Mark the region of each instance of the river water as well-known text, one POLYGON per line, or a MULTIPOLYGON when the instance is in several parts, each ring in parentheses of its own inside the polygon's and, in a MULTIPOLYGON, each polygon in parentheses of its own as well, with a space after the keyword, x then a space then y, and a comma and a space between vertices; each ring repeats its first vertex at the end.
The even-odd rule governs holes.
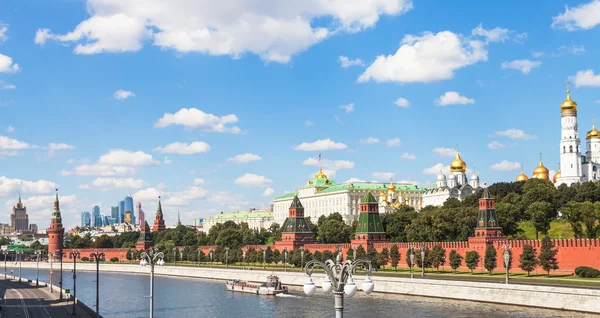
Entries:
MULTIPOLYGON (((305 296, 300 288, 292 288, 292 294, 276 297, 227 292, 223 282, 202 279, 163 277, 155 276, 155 318, 179 317, 280 317, 284 318, 321 317, 334 317, 334 302, 332 294, 324 295, 319 289, 316 295, 311 297, 305 296)), ((493 317, 497 318, 508 317, 538 318, 563 317, 595 317, 585 314, 463 301, 458 301, 398 295, 366 295, 359 291, 354 297, 345 299, 345 317, 407 317, 411 318, 430 317, 493 317)), ((149 275, 110 273, 100 272, 100 314, 107 318, 115 317, 124 318, 149 317, 149 299, 144 295, 149 295, 149 275)), ((77 272, 77 296, 91 308, 95 310, 95 272, 77 272)), ((73 288, 72 270, 64 270, 63 277, 65 288, 73 288)), ((22 276, 35 280, 35 270, 23 269, 22 276)), ((40 269, 40 281, 48 281, 48 272, 40 269)), ((53 276, 53 284, 58 285, 59 273, 55 268, 53 276)), ((18 276, 18 266, 13 271, 18 276)))

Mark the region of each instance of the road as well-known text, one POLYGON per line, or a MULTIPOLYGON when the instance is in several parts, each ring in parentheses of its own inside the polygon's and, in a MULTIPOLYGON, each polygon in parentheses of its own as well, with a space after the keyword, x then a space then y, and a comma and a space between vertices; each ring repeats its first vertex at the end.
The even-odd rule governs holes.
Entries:
MULTIPOLYGON (((0 295, 4 300, 2 309, 0 313, 0 317, 36 318, 64 318, 71 317, 71 303, 67 306, 66 302, 60 304, 55 300, 55 296, 49 295, 45 288, 38 288, 25 283, 20 283, 12 281, 0 280, 0 295)), ((83 317, 88 316, 84 314, 78 316, 83 317)))

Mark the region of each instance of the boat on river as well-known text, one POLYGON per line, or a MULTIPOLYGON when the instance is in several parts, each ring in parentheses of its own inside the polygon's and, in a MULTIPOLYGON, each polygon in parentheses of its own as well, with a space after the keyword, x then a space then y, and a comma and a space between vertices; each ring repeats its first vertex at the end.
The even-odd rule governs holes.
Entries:
POLYGON ((242 281, 238 279, 226 281, 226 286, 228 291, 241 292, 250 293, 258 295, 274 295, 279 294, 288 293, 288 287, 282 285, 277 276, 272 275, 267 277, 267 281, 263 283, 256 284, 247 282, 248 281, 242 281))

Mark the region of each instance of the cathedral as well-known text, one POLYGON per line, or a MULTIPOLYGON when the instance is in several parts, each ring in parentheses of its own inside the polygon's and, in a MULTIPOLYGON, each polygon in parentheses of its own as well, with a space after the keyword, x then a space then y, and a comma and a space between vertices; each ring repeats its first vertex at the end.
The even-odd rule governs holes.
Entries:
MULTIPOLYGON (((600 132, 595 127, 595 122, 593 122, 591 130, 586 133, 586 150, 584 155, 582 155, 578 132, 577 113, 578 104, 570 98, 570 90, 567 82, 567 96, 560 106, 561 116, 560 162, 558 171, 553 178, 553 182, 556 187, 565 184, 569 186, 575 184, 590 181, 596 181, 600 180, 599 172, 600 168, 600 132)), ((544 166, 540 156, 540 162, 533 172, 533 177, 549 180, 549 174, 548 169, 544 166)), ((522 173, 517 177, 516 181, 526 181, 528 177, 522 173)))
POLYGON ((441 172, 436 179, 435 186, 432 187, 425 192, 422 197, 423 201, 422 206, 426 206, 430 205, 435 206, 441 206, 449 198, 456 198, 461 201, 478 190, 481 189, 480 184, 479 176, 474 172, 468 181, 466 174, 467 166, 460 156, 460 154, 457 149, 455 158, 450 165, 450 173, 448 177, 441 172))

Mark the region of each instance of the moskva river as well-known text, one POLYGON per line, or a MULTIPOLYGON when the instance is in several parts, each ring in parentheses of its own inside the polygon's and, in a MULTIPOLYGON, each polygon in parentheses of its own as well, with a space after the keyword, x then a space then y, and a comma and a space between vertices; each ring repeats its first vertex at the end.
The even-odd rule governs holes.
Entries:
MULTIPOLYGON (((334 302, 332 294, 323 294, 319 288, 316 295, 311 297, 305 296, 300 288, 292 288, 292 294, 278 297, 226 292, 224 282, 198 279, 162 277, 156 276, 155 281, 155 317, 159 318, 174 317, 178 318, 193 317, 266 317, 299 318, 334 317, 334 302)), ((409 318, 432 317, 496 317, 538 317, 542 318, 559 317, 594 317, 585 314, 471 302, 393 295, 365 295, 359 291, 354 297, 345 299, 345 317, 405 317, 409 318)), ((149 317, 149 299, 145 296, 149 295, 149 275, 106 273, 100 272, 100 314, 106 318, 115 317, 129 318, 142 317, 149 317)), ((95 309, 96 272, 77 272, 77 296, 91 308, 95 309)), ((72 270, 63 271, 64 287, 73 290, 72 270)), ((23 269, 22 276, 35 280, 35 270, 23 269)), ((48 282, 48 272, 40 269, 40 280, 48 282)), ((53 284, 58 285, 59 273, 55 268, 53 276, 53 284)), ((18 276, 18 266, 12 270, 18 276)))

